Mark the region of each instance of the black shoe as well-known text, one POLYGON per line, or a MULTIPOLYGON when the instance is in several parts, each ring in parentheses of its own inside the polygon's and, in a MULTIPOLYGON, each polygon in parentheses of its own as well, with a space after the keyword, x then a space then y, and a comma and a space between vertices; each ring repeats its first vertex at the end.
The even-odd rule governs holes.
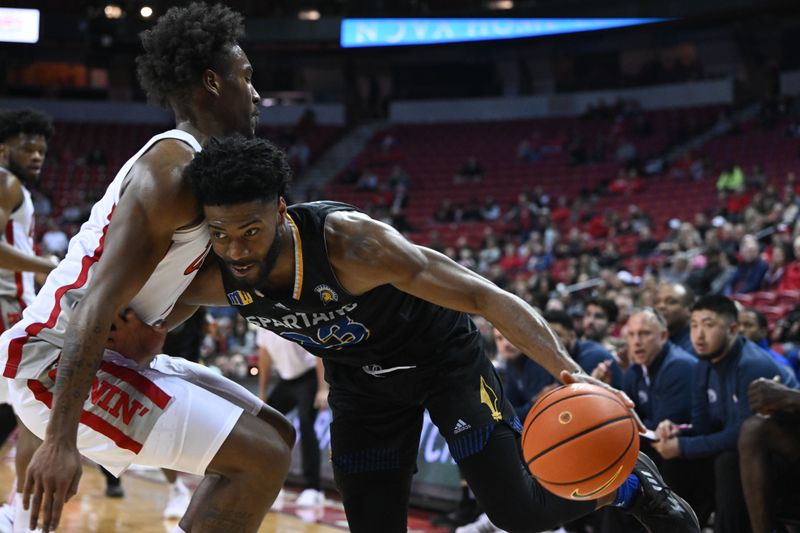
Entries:
POLYGON ((702 533, 696 516, 690 505, 667 486, 653 461, 646 455, 640 452, 633 472, 639 480, 639 490, 632 507, 627 511, 641 522, 650 533, 702 533))
POLYGON ((113 498, 124 498, 124 491, 121 484, 107 484, 105 493, 106 497, 113 498))

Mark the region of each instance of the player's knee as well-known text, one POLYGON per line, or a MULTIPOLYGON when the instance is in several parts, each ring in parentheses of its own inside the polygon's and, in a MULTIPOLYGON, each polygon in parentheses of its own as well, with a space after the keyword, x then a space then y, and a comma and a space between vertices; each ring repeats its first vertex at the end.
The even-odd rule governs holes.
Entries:
POLYGON ((276 428, 265 422, 249 415, 243 415, 209 466, 209 471, 220 474, 228 479, 259 484, 272 481, 282 483, 286 478, 291 460, 291 446, 276 428))
MULTIPOLYGON (((288 473, 291 460, 291 453, 293 442, 293 437, 290 441, 279 432, 274 431, 272 432, 263 434, 261 439, 254 443, 254 453, 262 458, 257 464, 258 467, 263 469, 272 470, 280 476, 283 481, 288 473)), ((246 468, 253 468, 253 462, 249 460, 244 461, 246 468)), ((294 430, 292 427, 292 438, 294 434, 294 430)))
POLYGON ((272 427, 281 437, 291 450, 296 441, 296 430, 293 424, 287 418, 271 407, 264 405, 257 417, 258 419, 272 427))

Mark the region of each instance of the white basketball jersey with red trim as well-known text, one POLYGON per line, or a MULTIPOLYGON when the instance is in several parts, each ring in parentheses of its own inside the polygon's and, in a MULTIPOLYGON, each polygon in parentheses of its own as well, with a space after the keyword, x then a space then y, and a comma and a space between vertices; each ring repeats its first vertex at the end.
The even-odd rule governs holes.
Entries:
MULTIPOLYGON (((21 185, 22 203, 10 216, 2 235, 2 240, 27 255, 35 255, 33 239, 34 227, 34 209, 30 193, 25 187, 21 185)), ((34 297, 34 274, 30 272, 16 272, 0 268, 0 297, 16 300, 20 302, 20 308, 30 305, 34 297)))
MULTIPOLYGON (((24 311, 22 319, 0 337, 0 350, 0 367, 6 377, 37 378, 55 359, 43 355, 49 351, 35 348, 36 340, 45 341, 60 348, 64 343, 64 336, 73 310, 91 285, 92 277, 103 251, 107 229, 120 196, 121 186, 135 162, 155 143, 164 139, 175 139, 185 142, 196 151, 202 150, 194 136, 179 130, 171 130, 152 138, 121 168, 104 195, 93 207, 89 219, 71 240, 66 258, 50 274, 31 305, 24 311)), ((170 248, 142 289, 130 302, 130 306, 142 320, 151 324, 166 317, 172 309, 178 297, 189 285, 210 249, 210 242, 206 221, 194 227, 174 233, 170 248)), ((129 257, 129 261, 137 261, 136 257, 129 257)))

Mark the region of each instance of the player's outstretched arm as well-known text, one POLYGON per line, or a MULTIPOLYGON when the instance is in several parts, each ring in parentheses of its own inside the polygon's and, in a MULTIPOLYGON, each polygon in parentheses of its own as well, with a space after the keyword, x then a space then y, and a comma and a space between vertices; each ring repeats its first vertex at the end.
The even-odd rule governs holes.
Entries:
MULTIPOLYGON (((47 274, 56 266, 56 262, 45 258, 26 254, 6 242, 0 242, 0 268, 18 272, 30 272, 47 274)), ((23 199, 20 181, 14 176, 0 169, 0 228, 5 228, 11 215, 19 206, 23 199)))
POLYGON ((75 309, 67 330, 57 376, 51 417, 46 430, 44 443, 35 454, 27 472, 23 500, 26 508, 31 507, 31 529, 35 529, 41 510, 44 531, 51 531, 58 525, 64 501, 76 492, 81 472, 80 460, 76 442, 79 417, 101 359, 106 341, 114 318, 140 290, 168 250, 174 230, 199 222, 199 209, 181 176, 182 168, 191 160, 192 152, 185 144, 175 141, 162 141, 139 160, 129 174, 124 192, 116 208, 105 237, 104 249, 85 297, 75 309))
POLYGON ((545 321, 532 307, 516 296, 499 288, 495 284, 435 251, 409 242, 393 228, 359 213, 346 212, 329 215, 326 230, 330 259, 344 288, 355 294, 360 294, 384 284, 392 284, 398 289, 438 305, 467 313, 482 315, 516 346, 559 379, 563 379, 561 372, 582 373, 581 369, 569 356, 545 321))

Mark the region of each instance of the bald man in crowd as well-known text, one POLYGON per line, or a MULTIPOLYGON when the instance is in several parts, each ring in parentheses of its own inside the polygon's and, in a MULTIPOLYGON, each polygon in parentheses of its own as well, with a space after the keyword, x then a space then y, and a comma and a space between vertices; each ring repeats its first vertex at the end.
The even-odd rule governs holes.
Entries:
POLYGON ((692 344, 689 324, 691 313, 691 307, 694 301, 694 294, 689 287, 681 283, 670 283, 660 283, 656 297, 656 309, 666 322, 669 334, 669 340, 691 355, 696 355, 695 349, 692 344))

